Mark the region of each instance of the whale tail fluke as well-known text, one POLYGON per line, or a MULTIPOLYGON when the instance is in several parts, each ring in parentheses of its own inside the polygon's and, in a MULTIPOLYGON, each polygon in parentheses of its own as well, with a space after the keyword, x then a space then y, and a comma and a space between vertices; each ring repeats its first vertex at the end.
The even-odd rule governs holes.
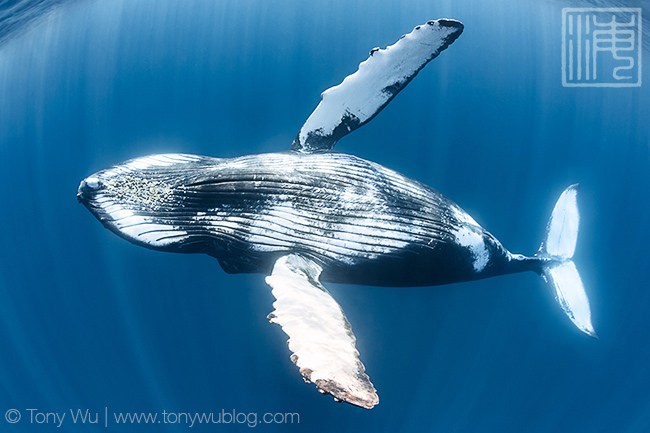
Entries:
POLYGON ((591 316, 589 302, 578 272, 572 260, 576 244, 579 225, 579 214, 577 204, 578 185, 576 184, 567 188, 558 199, 548 223, 544 240, 536 256, 542 260, 542 276, 555 294, 557 301, 568 316, 579 329, 591 337, 598 338, 591 322, 591 316))

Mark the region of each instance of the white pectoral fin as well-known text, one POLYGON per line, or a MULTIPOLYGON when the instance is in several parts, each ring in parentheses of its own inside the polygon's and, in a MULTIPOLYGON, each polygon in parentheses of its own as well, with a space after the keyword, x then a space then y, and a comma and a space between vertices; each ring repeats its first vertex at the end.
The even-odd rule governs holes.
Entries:
POLYGON ((360 64, 357 72, 346 77, 342 83, 323 92, 321 102, 303 125, 292 145, 292 150, 303 152, 319 152, 331 150, 339 139, 368 122, 388 104, 417 74, 424 66, 452 43, 463 32, 463 25, 456 20, 440 19, 416 27, 413 31, 385 49, 373 49, 368 59, 360 64))
POLYGON ((270 322, 279 324, 289 337, 288 346, 293 353, 291 359, 298 367, 305 381, 314 383, 322 393, 331 394, 338 400, 369 409, 378 404, 378 397, 375 389, 365 372, 365 368, 359 359, 359 354, 355 346, 356 340, 349 323, 341 308, 319 281, 319 276, 322 270, 317 263, 298 255, 282 256, 276 263, 271 275, 266 278, 276 300, 273 305, 275 309, 269 316, 270 322))

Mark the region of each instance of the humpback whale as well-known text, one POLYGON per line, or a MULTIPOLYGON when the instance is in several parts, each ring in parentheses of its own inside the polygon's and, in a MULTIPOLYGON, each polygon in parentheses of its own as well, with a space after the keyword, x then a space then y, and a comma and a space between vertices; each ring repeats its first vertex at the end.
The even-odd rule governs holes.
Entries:
POLYGON ((106 228, 130 242, 154 250, 182 253, 203 253, 215 257, 227 273, 262 273, 276 300, 268 319, 286 331, 292 360, 306 381, 314 383, 320 392, 351 404, 370 409, 378 403, 378 396, 355 347, 356 340, 346 316, 322 283, 328 282, 390 287, 433 286, 526 271, 536 272, 546 280, 566 314, 581 331, 595 338, 588 299, 573 260, 578 230, 577 185, 567 187, 552 211, 540 249, 530 257, 512 253, 455 203, 437 191, 384 166, 354 156, 332 151, 337 141, 371 120, 409 83, 424 66, 454 42, 463 31, 463 25, 456 20, 440 19, 415 27, 413 31, 385 49, 374 48, 356 72, 322 94, 321 101, 303 125, 288 151, 226 159, 184 154, 163 154, 136 158, 95 173, 81 182, 77 197, 106 228))

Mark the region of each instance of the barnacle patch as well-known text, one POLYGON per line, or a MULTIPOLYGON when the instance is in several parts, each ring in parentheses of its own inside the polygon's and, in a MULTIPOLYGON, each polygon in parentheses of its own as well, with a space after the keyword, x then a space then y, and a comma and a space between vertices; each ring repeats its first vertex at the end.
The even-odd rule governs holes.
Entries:
POLYGON ((108 188, 115 198, 122 201, 130 203, 153 206, 161 204, 169 200, 172 195, 172 189, 162 181, 148 180, 127 175, 109 180, 107 184, 108 188))

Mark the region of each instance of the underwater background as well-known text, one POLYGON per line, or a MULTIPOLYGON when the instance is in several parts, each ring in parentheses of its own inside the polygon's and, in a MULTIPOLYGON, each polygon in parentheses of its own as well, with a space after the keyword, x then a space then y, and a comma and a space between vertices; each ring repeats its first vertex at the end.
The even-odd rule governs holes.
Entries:
POLYGON ((650 232, 650 44, 645 34, 642 70, 648 83, 628 88, 562 87, 562 7, 637 6, 650 18, 648 1, 604 2, 529 0, 318 0, 134 0, 16 1, 0 0, 0 431, 56 431, 57 423, 45 413, 65 413, 63 431, 244 431, 253 428, 265 431, 596 432, 650 432, 650 288, 648 282, 650 232), (342 140, 335 149, 377 162, 432 186, 456 202, 514 253, 533 254, 539 246, 553 205, 565 186, 580 182, 581 227, 575 258, 590 300, 598 340, 583 335, 567 318, 542 279, 533 272, 432 288, 383 288, 327 284, 350 320, 365 367, 380 396, 380 404, 371 411, 335 402, 304 382, 289 358, 285 333, 266 319, 274 300, 261 275, 227 275, 210 256, 158 253, 132 245, 106 230, 75 198, 79 182, 92 173, 124 160, 154 153, 189 153, 223 157, 287 150, 299 128, 318 103, 320 93, 354 72, 373 47, 385 47, 427 20, 446 17, 463 21, 466 30, 371 122, 342 140), (209 426, 183 423, 179 413, 234 413, 248 416, 209 426), (177 414, 155 425, 116 424, 115 413, 159 413, 163 412, 177 414), (300 414, 290 422, 262 423, 264 414, 300 414), (87 411, 96 424, 73 422, 70 411, 87 411))

